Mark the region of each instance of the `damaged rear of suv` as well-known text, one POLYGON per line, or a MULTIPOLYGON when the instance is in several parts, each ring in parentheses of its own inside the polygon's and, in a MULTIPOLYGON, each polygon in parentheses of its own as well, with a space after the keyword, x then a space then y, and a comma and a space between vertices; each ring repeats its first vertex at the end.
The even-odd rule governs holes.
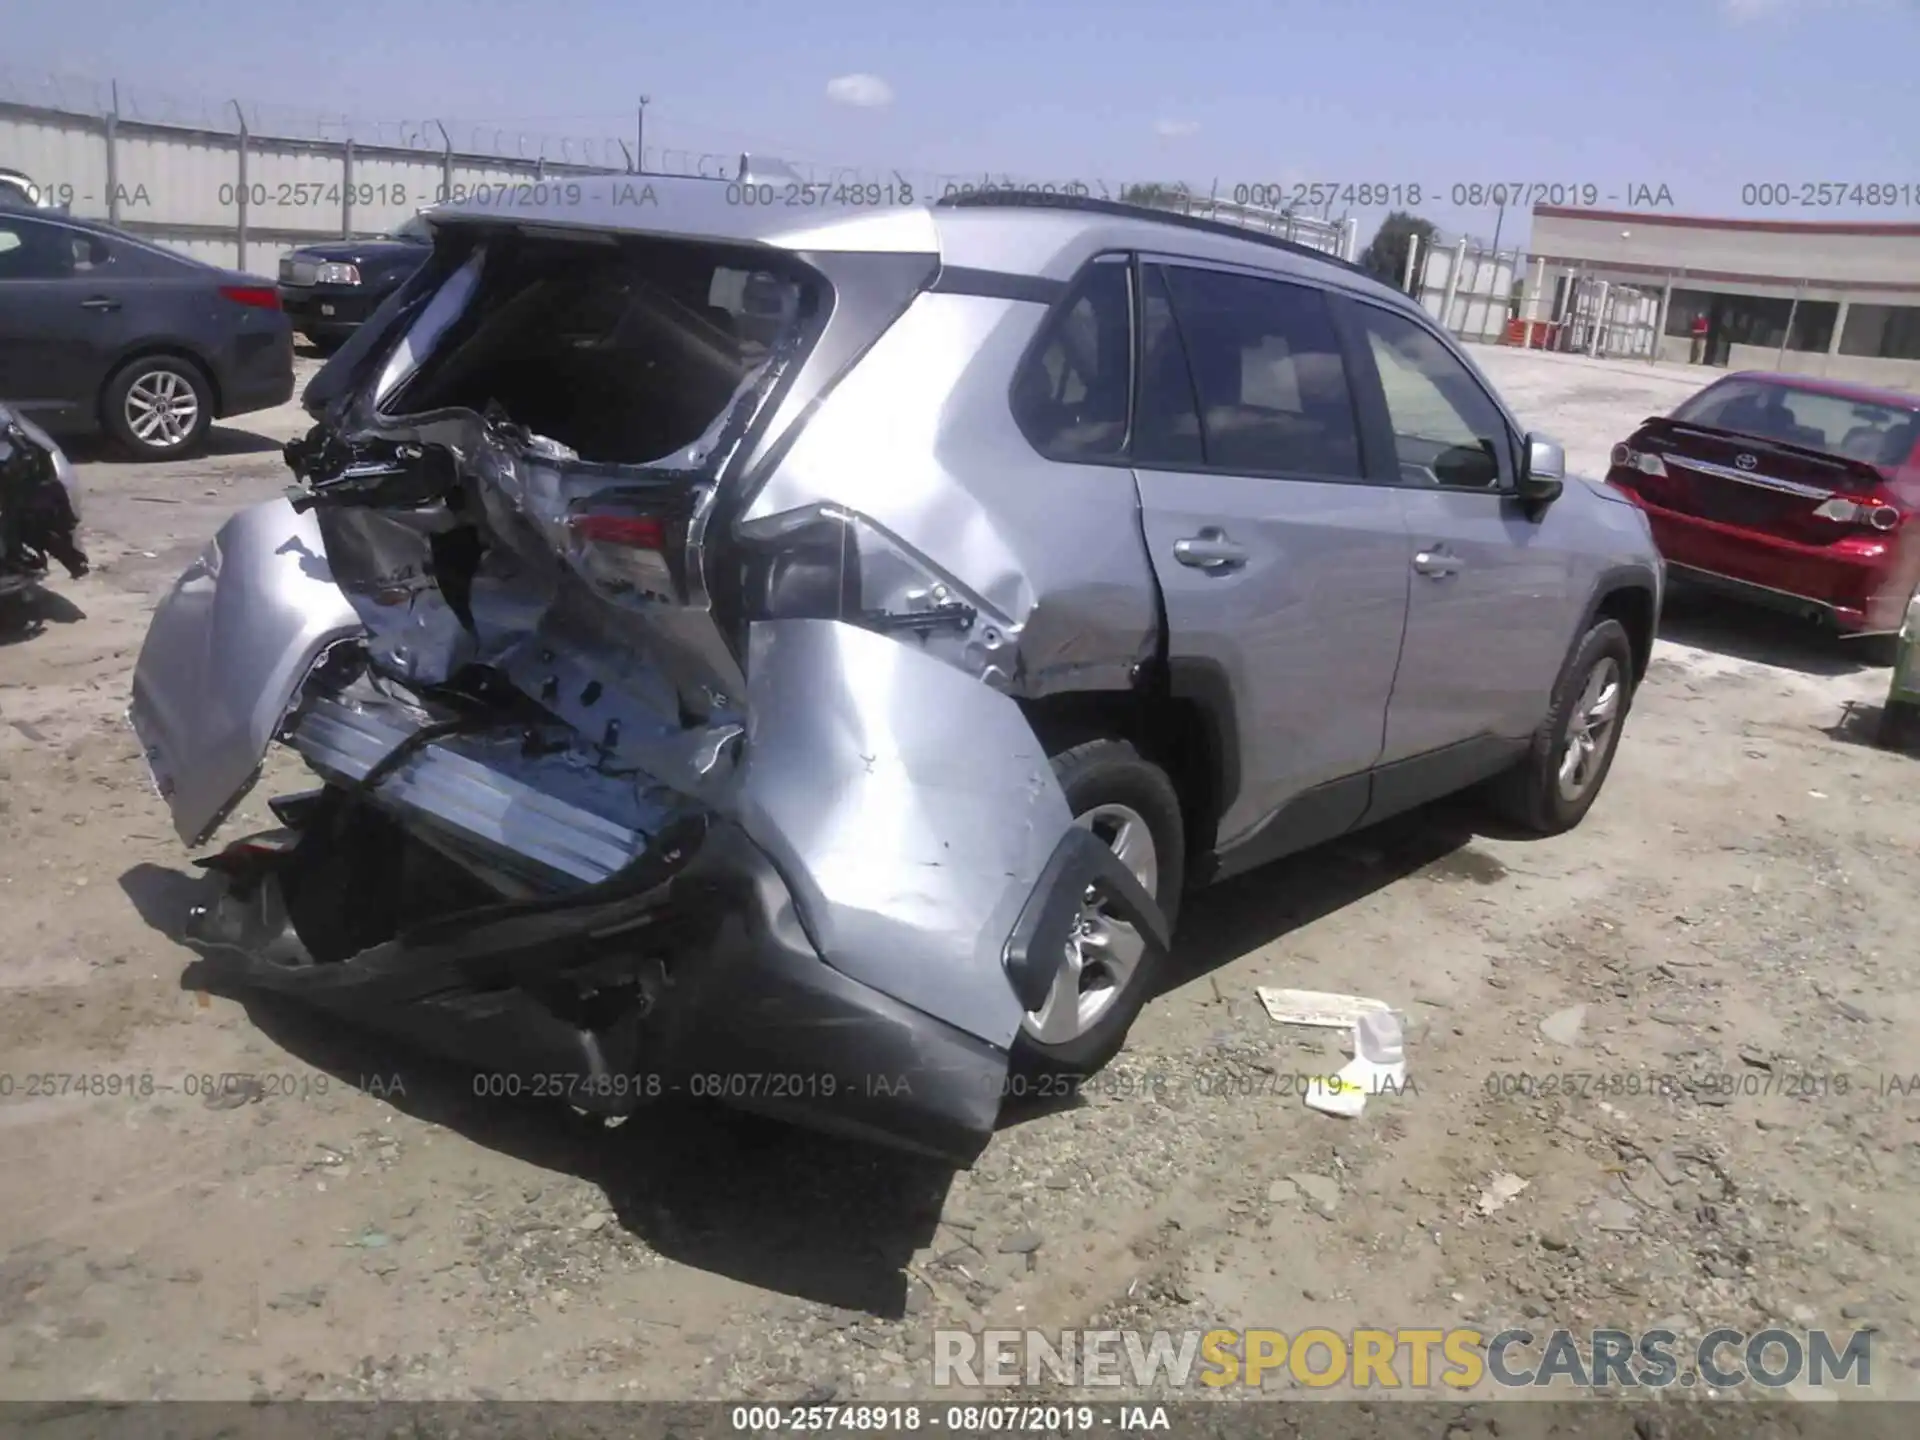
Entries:
MULTIPOLYGON (((1125 852, 1075 816, 1015 691, 1033 678, 1020 640, 1042 596, 993 517, 938 480, 938 400, 886 405, 888 387, 949 387, 996 368, 1033 309, 979 284, 942 295, 940 241, 930 212, 754 214, 726 204, 720 186, 671 182, 659 208, 624 208, 611 178, 573 205, 437 212, 433 257, 317 376, 305 402, 318 423, 286 452, 297 486, 228 522, 159 608, 137 666, 130 717, 183 842, 205 845, 256 780, 274 743, 296 751, 320 784, 269 802, 280 825, 206 857, 217 895, 194 910, 188 939, 247 977, 602 1114, 672 1091, 697 1093, 967 1163, 991 1135, 1012 1065, 1082 1058, 1022 1042, 1094 943, 1131 968, 1164 951, 1167 923, 1125 852), (986 567, 965 578, 822 481, 844 464, 852 501, 884 484, 986 567), (850 371, 883 367, 852 395, 850 371), (875 353, 905 327, 905 353, 875 353)), ((1072 613, 1061 614, 1053 660, 1070 671, 1110 657, 1074 654, 1072 613)), ((1121 665, 1151 646, 1151 605, 1141 601, 1121 665)), ((1111 1053, 1137 1003, 1097 1039, 1111 1053)))
POLYGON ((1566 480, 1562 448, 1523 429, 1463 352, 1417 305, 1344 262, 1218 224, 1089 199, 979 197, 887 212, 730 205, 723 185, 608 177, 432 215, 433 255, 315 377, 289 498, 234 516, 159 608, 136 669, 131 718, 186 843, 210 841, 277 743, 299 754, 320 785, 271 802, 281 826, 206 859, 219 892, 194 918, 193 941, 253 977, 587 1108, 618 1112, 656 1093, 696 1092, 966 1162, 990 1136, 1011 1079, 1085 1075, 1110 1060, 1160 977, 1181 893, 1485 781, 1515 824, 1548 835, 1578 825, 1600 792, 1653 643, 1663 579, 1644 513, 1617 490, 1566 480))

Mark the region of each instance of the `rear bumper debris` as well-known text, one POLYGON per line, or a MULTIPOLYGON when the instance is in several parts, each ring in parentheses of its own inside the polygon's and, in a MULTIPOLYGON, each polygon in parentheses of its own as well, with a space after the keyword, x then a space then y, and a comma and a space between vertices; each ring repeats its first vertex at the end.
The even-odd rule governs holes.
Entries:
POLYGON ((637 895, 532 908, 401 937, 338 963, 315 963, 293 928, 281 877, 295 852, 258 845, 217 879, 218 895, 194 911, 187 939, 222 971, 252 986, 293 997, 485 1073, 487 1094, 549 1095, 593 1113, 619 1115, 662 1096, 697 1096, 966 1166, 993 1134, 1005 1084, 1007 1054, 834 970, 815 951, 775 865, 734 825, 722 822, 639 867, 654 883, 637 895), (596 968, 609 985, 628 979, 648 997, 605 1028, 562 1017, 533 998, 543 978, 551 986, 571 960, 596 968), (620 957, 609 966, 604 940, 618 934, 620 957))

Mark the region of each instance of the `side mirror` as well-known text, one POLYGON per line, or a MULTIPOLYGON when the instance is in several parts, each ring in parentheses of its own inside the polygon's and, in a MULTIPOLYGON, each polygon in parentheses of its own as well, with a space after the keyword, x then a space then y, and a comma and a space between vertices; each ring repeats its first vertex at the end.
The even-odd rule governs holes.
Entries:
POLYGON ((1536 506, 1543 506, 1558 498, 1563 491, 1566 472, 1564 446, 1550 438, 1530 433, 1525 437, 1525 455, 1517 489, 1519 498, 1536 506))

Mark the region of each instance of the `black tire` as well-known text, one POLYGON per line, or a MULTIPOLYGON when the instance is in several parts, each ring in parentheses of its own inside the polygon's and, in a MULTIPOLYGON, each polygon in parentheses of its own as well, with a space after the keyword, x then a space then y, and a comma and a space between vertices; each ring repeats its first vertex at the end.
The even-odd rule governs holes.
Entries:
POLYGON ((1551 836, 1572 829, 1583 819, 1605 784, 1630 707, 1635 683, 1633 651, 1627 632, 1617 620, 1602 620, 1588 630, 1570 654, 1555 685, 1550 709, 1522 761, 1489 785, 1487 797, 1495 812, 1514 825, 1537 836, 1551 836), (1595 746, 1589 775, 1576 796, 1563 793, 1558 775, 1583 691, 1600 667, 1611 662, 1620 688, 1612 722, 1595 746))
MULTIPOLYGON (((1185 877, 1185 835, 1179 796, 1164 770, 1142 758, 1129 742, 1097 738, 1074 746, 1053 757, 1053 771, 1076 820, 1107 806, 1124 806, 1144 821, 1155 850, 1157 879, 1152 891, 1171 929, 1177 918, 1185 877)), ((1161 978, 1150 949, 1096 1021, 1073 1039, 1055 1044, 1043 1043, 1023 1026, 1011 1050, 1012 1073, 1029 1079, 1052 1077, 1077 1080, 1100 1070, 1122 1048, 1130 1027, 1161 978)))
POLYGON ((1902 751, 1910 751, 1920 747, 1920 704, 1910 701, 1889 700, 1882 710, 1879 722, 1877 740, 1882 747, 1902 751))
POLYGON ((202 449, 213 418, 214 399, 212 386, 204 372, 192 361, 170 354, 136 358, 120 368, 109 380, 103 392, 101 422, 117 443, 134 457, 145 460, 191 458, 202 449), (145 395, 157 390, 174 398, 170 403, 176 407, 187 397, 193 406, 192 420, 176 438, 162 439, 171 429, 156 430, 150 438, 142 436, 129 414, 129 400, 138 386, 145 395))

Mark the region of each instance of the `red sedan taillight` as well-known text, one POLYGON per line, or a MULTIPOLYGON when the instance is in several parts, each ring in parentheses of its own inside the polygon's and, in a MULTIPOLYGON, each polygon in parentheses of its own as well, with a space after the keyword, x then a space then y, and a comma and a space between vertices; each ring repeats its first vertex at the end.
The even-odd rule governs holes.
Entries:
POLYGON ((220 293, 223 297, 243 305, 277 311, 282 308, 277 288, 269 286, 221 286, 220 293))
POLYGON ((1901 524, 1902 510, 1878 497, 1866 497, 1859 499, 1835 496, 1816 507, 1813 513, 1819 517, 1840 523, 1860 524, 1881 532, 1893 531, 1901 524))

